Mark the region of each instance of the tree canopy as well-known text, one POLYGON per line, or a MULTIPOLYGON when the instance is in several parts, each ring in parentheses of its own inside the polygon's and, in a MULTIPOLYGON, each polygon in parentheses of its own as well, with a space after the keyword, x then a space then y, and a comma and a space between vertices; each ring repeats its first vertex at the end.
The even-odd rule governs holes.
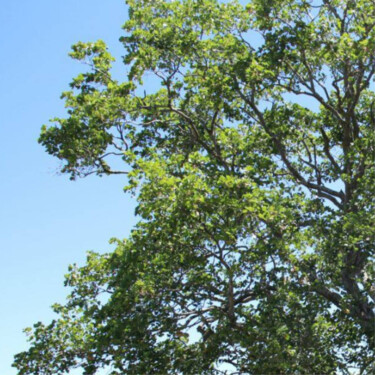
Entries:
POLYGON ((375 6, 373 0, 251 0, 243 2, 210 0, 128 0, 129 18, 124 27, 124 81, 116 80, 111 73, 113 58, 102 41, 74 44, 71 57, 88 64, 89 69, 72 80, 70 91, 63 93, 68 113, 41 130, 40 143, 63 163, 62 172, 72 177, 126 173, 126 189, 136 197, 139 221, 127 240, 114 240, 117 249, 106 254, 89 253, 85 266, 71 266, 65 282, 72 289, 65 304, 52 307, 59 316, 49 324, 38 323, 28 330, 30 349, 16 355, 14 365, 21 374, 63 374, 80 367, 88 375, 108 367, 111 374, 349 374, 354 369, 363 375, 374 371, 375 321, 374 253, 375 247, 375 6))

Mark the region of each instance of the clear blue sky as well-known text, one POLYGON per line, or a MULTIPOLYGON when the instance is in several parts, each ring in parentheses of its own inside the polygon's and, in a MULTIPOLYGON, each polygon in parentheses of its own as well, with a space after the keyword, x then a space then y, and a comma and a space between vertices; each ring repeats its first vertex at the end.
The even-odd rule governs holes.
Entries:
MULTIPOLYGON (((65 115, 64 104, 59 98, 62 91, 67 90, 71 78, 86 68, 68 57, 70 46, 78 41, 93 41, 99 39, 106 41, 112 53, 120 60, 123 50, 118 40, 122 32, 121 27, 127 17, 127 9, 123 0, 66 0, 62 1, 40 0, 2 1, 0 15, 0 155, 0 288, 1 301, 0 316, 0 375, 16 375, 16 370, 11 367, 13 355, 27 348, 27 342, 22 330, 38 321, 48 322, 54 317, 49 306, 55 302, 63 302, 67 292, 63 285, 64 276, 70 263, 84 264, 86 250, 105 252, 113 249, 107 242, 112 237, 125 238, 136 221, 134 214, 135 202, 121 190, 125 183, 124 177, 99 178, 94 176, 72 182, 68 178, 57 174, 59 164, 57 160, 49 156, 37 142, 41 125, 47 123, 50 118, 65 115)), ((124 67, 119 60, 116 66, 116 74, 126 73, 124 67)))
POLYGON ((112 237, 125 238, 134 224, 134 202, 121 190, 125 182, 123 177, 99 178, 95 176, 72 182, 65 176, 57 175, 58 161, 47 155, 37 141, 41 125, 52 117, 64 115, 63 102, 59 99, 61 92, 67 89, 71 78, 84 68, 67 56, 71 45, 79 40, 88 41, 99 39, 105 40, 116 57, 120 57, 123 52, 118 39, 122 32, 121 27, 127 16, 127 10, 123 0, 66 0, 62 1, 40 0, 2 1, 0 16, 0 107, 0 173, 1 177, 0 192, 0 287, 1 299, 0 320, 0 375, 15 375, 17 370, 11 368, 14 354, 25 349, 27 345, 22 329, 40 320, 47 322, 54 317, 49 306, 55 302, 62 302, 67 292, 63 286, 63 278, 69 263, 83 264, 86 250, 108 251, 112 248, 107 241, 112 237))

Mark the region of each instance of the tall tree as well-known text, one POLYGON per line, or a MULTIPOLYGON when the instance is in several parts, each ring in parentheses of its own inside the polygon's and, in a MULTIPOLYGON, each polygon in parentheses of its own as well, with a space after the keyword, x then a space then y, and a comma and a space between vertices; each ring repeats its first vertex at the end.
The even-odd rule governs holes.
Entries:
POLYGON ((71 57, 88 63, 91 69, 72 80, 71 91, 63 93, 69 116, 55 120, 53 125, 43 128, 40 141, 47 151, 64 162, 62 170, 73 178, 90 174, 127 174, 127 189, 137 197, 139 222, 127 241, 118 241, 115 252, 103 255, 90 253, 85 267, 72 266, 65 283, 73 289, 65 305, 53 306, 60 317, 48 325, 38 323, 29 330, 31 349, 16 355, 14 365, 21 374, 63 374, 78 366, 87 374, 94 374, 102 367, 109 367, 113 374, 279 374, 348 374, 355 366, 362 375, 374 371, 375 317, 374 257, 375 243, 375 100, 373 85, 375 69, 375 5, 373 0, 253 0, 243 3, 212 0, 128 0, 129 16, 122 41, 126 52, 127 80, 120 82, 111 77, 112 58, 103 41, 75 44, 71 57), (160 88, 147 93, 142 82, 152 78, 160 88), (124 161, 124 170, 114 169, 116 155, 124 161))

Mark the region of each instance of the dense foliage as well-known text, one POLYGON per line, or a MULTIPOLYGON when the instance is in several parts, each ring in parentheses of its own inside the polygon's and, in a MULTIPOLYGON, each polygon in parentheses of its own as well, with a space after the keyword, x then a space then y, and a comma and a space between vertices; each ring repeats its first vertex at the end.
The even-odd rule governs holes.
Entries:
POLYGON ((102 255, 90 253, 85 267, 72 266, 65 282, 72 290, 65 305, 53 306, 59 317, 47 326, 39 322, 29 331, 31 349, 16 355, 14 365, 21 374, 63 374, 76 367, 94 375, 103 366, 113 374, 349 374, 355 367, 360 374, 370 374, 374 370, 375 292, 374 282, 375 216, 375 97, 373 80, 375 71, 375 5, 373 0, 252 0, 245 3, 211 0, 128 0, 129 14, 121 40, 125 49, 126 81, 116 81, 111 75, 112 58, 103 41, 75 44, 71 56, 90 65, 89 70, 72 80, 71 91, 63 93, 69 116, 55 119, 53 125, 43 128, 40 140, 49 153, 63 160, 62 171, 74 178, 91 174, 127 173, 127 189, 137 197, 139 222, 126 241, 116 241, 116 251, 102 255))

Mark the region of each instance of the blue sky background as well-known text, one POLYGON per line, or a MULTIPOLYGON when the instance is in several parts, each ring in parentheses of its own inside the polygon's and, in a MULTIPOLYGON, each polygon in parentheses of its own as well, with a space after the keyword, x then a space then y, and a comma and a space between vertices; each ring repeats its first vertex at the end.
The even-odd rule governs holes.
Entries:
MULTIPOLYGON (((120 60, 124 51, 118 39, 123 33, 121 28, 127 17, 127 9, 123 0, 11 0, 2 2, 0 13, 0 247, 0 375, 14 375, 18 372, 11 367, 13 355, 28 348, 22 329, 38 321, 48 322, 55 317, 49 307, 56 302, 63 302, 68 290, 63 287, 64 276, 70 263, 84 264, 87 249, 106 253, 114 248, 107 242, 111 237, 126 238, 136 221, 134 214, 135 202, 121 190, 126 182, 124 176, 99 177, 93 176, 72 182, 68 177, 58 175, 59 161, 49 156, 37 142, 42 124, 46 124, 50 118, 65 115, 64 103, 60 98, 61 93, 68 89, 71 78, 87 68, 68 57, 70 46, 78 41, 91 41, 102 39, 108 44, 110 52, 118 59, 115 69, 116 77, 126 75, 126 69, 120 60)), ((297 99, 314 110, 318 106, 305 98, 297 99)), ((156 81, 148 77, 147 88, 153 90, 156 81)))
MULTIPOLYGON (((22 329, 40 320, 47 322, 54 317, 49 306, 55 302, 63 302, 67 292, 63 285, 64 276, 70 263, 84 264, 86 250, 107 251, 113 249, 107 242, 112 237, 125 238, 134 224, 134 201, 121 190, 125 183, 124 177, 99 178, 94 176, 72 182, 67 177, 58 175, 58 161, 46 154, 37 141, 41 125, 48 122, 50 118, 64 115, 64 104, 59 98, 62 91, 66 90, 72 77, 85 68, 67 56, 72 44, 78 41, 105 40, 115 57, 120 57, 123 51, 118 39, 122 32, 121 27, 127 16, 127 10, 123 0, 66 0, 62 1, 40 0, 2 1, 0 15, 0 107, 0 198, 0 289, 1 297, 0 320, 0 375, 13 375, 17 373, 11 366, 14 354, 28 348, 22 329)), ((122 65, 118 62, 117 73, 121 73, 122 65)))

